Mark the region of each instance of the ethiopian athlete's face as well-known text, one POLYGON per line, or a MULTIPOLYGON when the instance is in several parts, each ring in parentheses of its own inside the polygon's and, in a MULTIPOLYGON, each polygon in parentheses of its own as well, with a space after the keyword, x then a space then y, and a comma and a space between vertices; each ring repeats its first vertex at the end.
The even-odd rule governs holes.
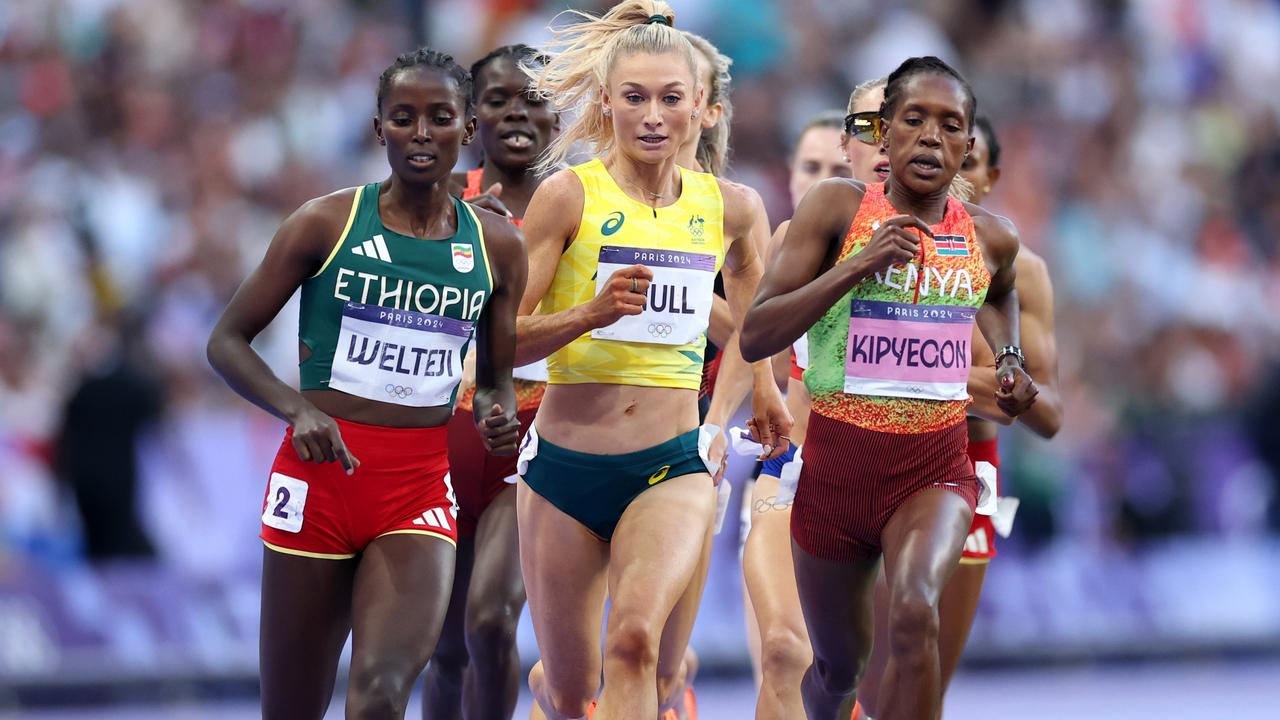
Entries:
POLYGON ((614 141, 618 150, 640 162, 656 164, 673 157, 689 134, 694 121, 692 116, 700 104, 702 91, 698 86, 694 71, 685 55, 673 52, 657 54, 637 53, 620 58, 612 68, 602 102, 612 121, 614 141))
POLYGON ((431 184, 447 180, 458 159, 461 146, 470 143, 474 135, 476 120, 469 112, 467 99, 456 81, 440 68, 415 66, 400 71, 391 78, 379 116, 374 119, 375 134, 386 145, 388 160, 395 174, 408 184, 431 184))

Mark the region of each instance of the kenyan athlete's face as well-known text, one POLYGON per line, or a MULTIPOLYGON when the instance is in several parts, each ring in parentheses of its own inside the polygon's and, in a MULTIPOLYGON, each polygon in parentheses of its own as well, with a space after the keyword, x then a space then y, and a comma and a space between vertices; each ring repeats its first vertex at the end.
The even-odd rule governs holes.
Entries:
POLYGON ((379 116, 374 119, 375 135, 386 145, 388 160, 394 172, 402 181, 413 184, 429 184, 447 180, 458 159, 461 146, 470 143, 475 131, 475 119, 468 110, 466 98, 456 80, 437 68, 417 66, 408 68, 395 74, 390 81, 379 116))
POLYGON ((946 191, 974 140, 970 133, 972 118, 967 117, 965 89, 952 77, 936 73, 921 73, 908 79, 887 123, 886 138, 893 182, 900 183, 916 195, 930 195, 946 191))
POLYGON ((646 163, 660 163, 674 156, 694 125, 693 115, 701 101, 701 90, 698 86, 694 72, 686 58, 679 53, 645 54, 641 53, 623 57, 614 64, 602 100, 603 106, 612 123, 615 144, 618 150, 638 161, 646 163))

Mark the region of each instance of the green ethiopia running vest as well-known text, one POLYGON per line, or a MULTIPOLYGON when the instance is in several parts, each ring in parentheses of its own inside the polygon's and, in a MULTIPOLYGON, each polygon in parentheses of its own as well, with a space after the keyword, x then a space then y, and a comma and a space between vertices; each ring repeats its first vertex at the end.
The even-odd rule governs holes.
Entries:
POLYGON ((492 276, 479 220, 467 204, 454 198, 458 231, 450 238, 439 240, 412 238, 387 229, 381 221, 378 203, 380 183, 371 183, 357 190, 346 226, 321 270, 302 284, 299 337, 311 354, 300 363, 301 390, 334 389, 371 400, 416 407, 452 405, 474 327, 492 293, 492 276))

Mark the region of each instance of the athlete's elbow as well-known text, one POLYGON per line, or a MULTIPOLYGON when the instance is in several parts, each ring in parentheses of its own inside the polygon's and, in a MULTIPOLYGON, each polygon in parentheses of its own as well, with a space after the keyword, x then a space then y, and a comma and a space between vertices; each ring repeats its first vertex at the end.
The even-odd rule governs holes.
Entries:
POLYGON ((750 364, 764 359, 773 355, 765 345, 765 339, 760 337, 759 322, 752 322, 752 317, 749 313, 738 335, 739 349, 744 360, 750 364))

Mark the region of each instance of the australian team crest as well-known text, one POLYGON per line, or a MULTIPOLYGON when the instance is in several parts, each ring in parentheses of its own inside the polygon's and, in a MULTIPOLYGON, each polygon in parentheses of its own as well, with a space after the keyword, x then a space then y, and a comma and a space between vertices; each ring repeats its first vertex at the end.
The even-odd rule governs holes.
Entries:
POLYGON ((696 244, 701 244, 706 241, 704 235, 705 231, 705 220, 703 216, 699 215, 694 215, 689 218, 688 229, 691 240, 696 244))
POLYGON ((474 259, 472 247, 470 243, 451 243, 452 257, 453 267, 459 272, 470 272, 474 267, 474 259))

